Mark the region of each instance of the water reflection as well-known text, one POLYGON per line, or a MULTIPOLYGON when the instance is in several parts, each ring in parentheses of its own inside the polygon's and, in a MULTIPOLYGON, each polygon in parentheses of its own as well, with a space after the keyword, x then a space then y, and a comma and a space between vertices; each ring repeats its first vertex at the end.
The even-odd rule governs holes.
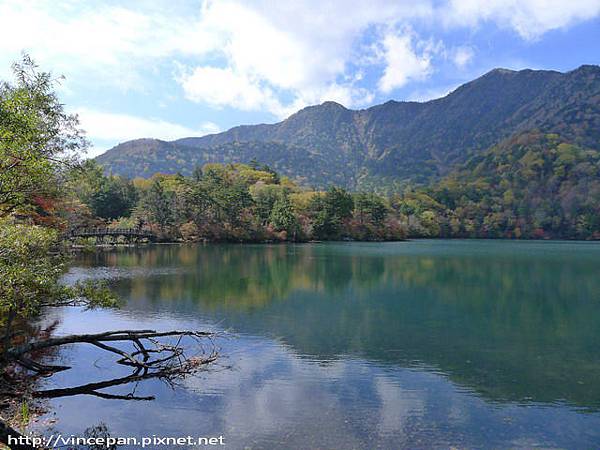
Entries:
MULTIPOLYGON (((75 411, 83 406, 92 409, 116 432, 190 434, 190 429, 227 435, 233 448, 251 447, 266 448, 365 448, 377 445, 387 448, 476 447, 516 447, 549 446, 591 448, 600 442, 600 356, 597 351, 600 340, 600 279, 597 275, 600 258, 600 245, 581 243, 545 243, 422 241, 396 244, 336 244, 281 246, 158 246, 83 257, 70 276, 106 277, 128 302, 124 311, 64 312, 81 319, 64 321, 72 327, 125 327, 183 328, 209 326, 233 330, 239 337, 222 343, 228 368, 187 380, 185 389, 172 391, 153 381, 140 386, 137 395, 157 394, 157 403, 118 405, 97 399, 65 399, 60 402, 62 422, 75 431, 88 425, 75 411)), ((79 349, 64 357, 87 362, 99 356, 93 349, 79 349)), ((66 373, 52 382, 66 384, 73 375, 66 373)), ((100 361, 96 367, 111 369, 100 361)))
POLYGON ((512 243, 501 242, 445 243, 433 247, 428 243, 279 246, 158 246, 150 250, 101 254, 85 261, 84 265, 129 268, 129 276, 114 281, 119 293, 130 300, 128 310, 137 315, 163 310, 185 317, 203 315, 239 332, 271 336, 283 340, 301 354, 319 359, 350 355, 404 367, 424 365, 441 371, 495 401, 567 402, 592 409, 600 407, 600 355, 597 350, 600 339, 600 279, 597 275, 600 261, 600 247, 594 244, 512 243))

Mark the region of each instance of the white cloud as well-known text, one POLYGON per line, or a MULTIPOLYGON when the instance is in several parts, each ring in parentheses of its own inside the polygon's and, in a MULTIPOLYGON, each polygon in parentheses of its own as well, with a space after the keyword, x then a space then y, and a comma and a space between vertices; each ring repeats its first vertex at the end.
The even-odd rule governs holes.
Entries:
POLYGON ((411 31, 406 31, 402 34, 397 34, 394 32, 388 32, 383 39, 383 59, 385 62, 385 67, 383 75, 379 81, 379 89, 385 93, 388 93, 395 89, 403 86, 408 82, 412 80, 422 80, 428 77, 432 72, 432 68, 431 59, 432 49, 430 45, 426 45, 419 54, 413 43, 413 35, 411 31))
POLYGON ((200 136, 201 135, 219 133, 221 130, 219 126, 216 123, 208 121, 206 121, 201 123, 198 129, 198 134, 194 135, 196 136, 200 136))
POLYGON ((143 83, 142 72, 147 64, 174 55, 203 55, 216 45, 212 35, 198 27, 194 18, 167 13, 168 7, 161 11, 148 10, 98 4, 93 6, 66 0, 26 2, 18 0, 3 0, 0 4, 0 62, 6 67, 22 49, 30 52, 43 67, 69 75, 69 82, 74 78, 85 78, 106 84, 113 84, 127 89, 141 87, 143 83))
POLYGON ((376 0, 367 4, 357 1, 335 1, 324 4, 313 0, 285 4, 261 1, 243 3, 225 0, 217 2, 211 1, 205 3, 202 14, 201 27, 218 37, 220 54, 227 62, 224 68, 210 67, 203 65, 190 67, 178 78, 187 98, 198 102, 251 110, 262 109, 282 118, 300 107, 328 100, 334 100, 351 107, 364 105, 372 100, 374 95, 359 85, 360 77, 349 76, 348 64, 355 58, 356 42, 367 28, 375 24, 426 16, 432 11, 427 3, 417 7, 409 7, 407 3, 376 0))
POLYGON ((247 74, 237 72, 229 68, 203 67, 197 67, 190 72, 182 74, 179 79, 187 98, 193 101, 204 102, 217 107, 230 106, 243 110, 254 110, 259 109, 276 110, 280 106, 270 89, 261 87, 260 82, 256 80, 251 80, 247 74))
POLYGON ((364 106, 373 100, 375 89, 359 76, 365 68, 379 70, 379 90, 388 93, 411 82, 425 79, 435 70, 438 57, 450 58, 457 68, 466 67, 475 56, 471 47, 459 45, 455 51, 441 52, 435 45, 412 32, 395 33, 388 30, 406 29, 418 23, 433 28, 443 25, 450 29, 474 29, 488 22, 514 31, 524 39, 536 39, 549 30, 564 28, 600 15, 600 0, 443 0, 439 1, 385 0, 299 0, 291 2, 274 2, 270 0, 204 0, 198 3, 158 0, 151 2, 79 2, 72 0, 40 0, 33 2, 2 0, 0 4, 0 68, 5 70, 23 48, 30 51, 42 66, 67 75, 67 83, 85 86, 101 83, 150 92, 152 87, 147 79, 179 65, 183 66, 176 78, 188 99, 213 106, 268 111, 280 117, 302 106, 327 100, 336 100, 350 107, 364 106), (372 65, 373 60, 382 63, 381 67, 372 65), (381 54, 370 54, 378 47, 381 54))
MULTIPOLYGON (((197 129, 155 118, 144 118, 126 114, 112 113, 83 108, 75 110, 79 117, 81 126, 92 141, 99 141, 111 146, 118 142, 122 142, 143 137, 170 140, 192 136, 200 136, 221 131, 219 127, 211 122, 200 123, 197 129)), ((94 147, 88 152, 90 156, 94 156, 105 150, 94 147)))
MULTIPOLYGON (((473 0, 451 0, 434 5, 429 2, 396 2, 376 0, 370 2, 334 0, 325 4, 316 0, 307 0, 289 3, 260 0, 248 1, 223 0, 205 2, 200 26, 218 39, 217 51, 226 62, 224 75, 231 80, 232 93, 210 93, 208 88, 198 88, 191 78, 180 78, 188 99, 238 108, 267 110, 280 117, 296 108, 324 100, 336 100, 350 107, 363 106, 374 98, 373 92, 369 92, 352 74, 360 72, 362 65, 373 59, 359 45, 364 32, 373 28, 392 29, 398 25, 404 26, 414 20, 425 21, 433 25, 440 23, 455 27, 476 27, 481 21, 492 20, 502 26, 510 16, 508 25, 525 37, 596 15, 598 11, 587 1, 577 0, 566 8, 568 20, 555 21, 558 16, 543 9, 542 0, 492 0, 484 3, 473 0), (248 93, 242 94, 237 88, 247 86, 248 93), (515 13, 507 15, 505 8, 515 13)), ((385 94, 410 82, 426 79, 434 69, 433 55, 449 57, 458 68, 464 68, 474 57, 473 48, 461 45, 452 53, 445 53, 438 48, 440 44, 422 40, 412 32, 400 34, 385 33, 378 46, 383 47, 385 66, 378 88, 385 94)), ((195 73, 207 74, 207 66, 190 67, 195 73)))
POLYGON ((522 38, 530 40, 538 38, 543 34, 551 30, 560 29, 600 15, 600 2, 596 0, 490 0, 483 1, 475 0, 450 0, 447 5, 440 8, 439 17, 447 26, 476 27, 480 22, 491 21, 501 26, 514 29, 522 38))
POLYGON ((344 105, 362 105, 370 103, 374 95, 366 89, 343 84, 332 83, 322 87, 309 87, 301 91, 297 91, 294 100, 287 104, 282 104, 273 90, 256 78, 250 79, 247 74, 235 72, 232 68, 198 67, 189 72, 180 75, 179 80, 188 99, 198 102, 204 102, 216 107, 230 106, 242 110, 266 110, 281 118, 285 117, 308 105, 319 103, 329 100, 338 102, 344 105))
POLYGON ((474 51, 471 47, 467 46, 462 46, 454 49, 452 53, 452 60, 457 68, 461 69, 465 67, 470 63, 474 56, 474 51))
POLYGON ((320 86, 337 81, 339 76, 344 75, 347 64, 352 60, 354 47, 361 35, 369 26, 412 19, 430 14, 431 8, 423 1, 424 6, 408 7, 412 2, 405 1, 395 2, 376 0, 370 2, 334 0, 326 3, 315 0, 306 0, 302 2, 280 2, 264 1, 242 2, 224 0, 217 2, 208 2, 203 19, 203 26, 219 31, 224 36, 224 52, 233 68, 242 72, 257 76, 280 88, 293 89, 320 86))

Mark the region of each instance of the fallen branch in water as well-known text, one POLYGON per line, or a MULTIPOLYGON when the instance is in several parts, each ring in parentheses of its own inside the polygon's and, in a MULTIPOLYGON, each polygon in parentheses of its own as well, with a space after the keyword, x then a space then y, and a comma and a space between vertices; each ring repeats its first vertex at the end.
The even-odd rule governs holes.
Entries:
POLYGON ((7 350, 6 354, 10 357, 16 359, 25 354, 32 352, 62 345, 78 343, 86 343, 95 344, 104 342, 125 341, 130 341, 135 342, 144 339, 148 340, 160 337, 182 337, 187 336, 195 338, 213 338, 215 333, 184 330, 182 331, 173 331, 159 332, 152 330, 119 330, 93 334, 75 334, 54 338, 50 338, 21 345, 7 350))
MULTIPOLYGON (((215 361, 218 355, 213 339, 215 333, 185 330, 176 330, 159 332, 154 330, 119 330, 93 334, 76 334, 28 342, 8 349, 4 353, 4 365, 10 364, 17 365, 36 376, 50 376, 58 371, 70 370, 71 366, 42 364, 35 355, 45 351, 59 348, 64 345, 81 344, 89 344, 118 356, 116 363, 132 368, 132 373, 122 377, 70 387, 44 390, 30 391, 31 398, 52 398, 79 395, 91 395, 107 399, 134 400, 153 400, 154 396, 135 396, 135 390, 125 395, 100 392, 101 389, 135 383, 148 379, 159 379, 171 385, 179 379, 203 369, 215 361), (199 350, 198 355, 189 357, 184 354, 183 339, 190 339, 197 342, 199 350), (210 348, 206 352, 201 340, 209 340, 210 348)), ((0 420, 0 443, 7 444, 8 435, 15 436, 14 430, 0 420)), ((20 397, 24 394, 16 388, 17 383, 13 383, 14 391, 0 392, 5 397, 20 397)), ((31 447, 13 447, 12 448, 30 449, 31 447)))
MULTIPOLYGON (((194 331, 173 331, 159 332, 152 330, 121 330, 94 334, 84 334, 70 335, 31 342, 9 349, 4 353, 8 361, 12 361, 33 372, 42 375, 50 375, 56 372, 70 369, 70 366, 62 366, 42 364, 28 357, 27 354, 58 347, 69 344, 87 343, 120 356, 116 363, 132 367, 136 370, 135 375, 142 371, 146 374, 150 371, 164 372, 166 374, 176 373, 186 369, 186 360, 183 347, 180 345, 182 338, 186 337, 196 340, 207 338, 212 341, 213 333, 194 331), (135 350, 131 353, 108 343, 109 342, 126 342, 132 344, 135 350), (177 343, 173 345, 161 342, 157 338, 177 337, 177 343)), ((207 362, 212 362, 216 356, 213 344, 213 351, 207 357, 207 362)))

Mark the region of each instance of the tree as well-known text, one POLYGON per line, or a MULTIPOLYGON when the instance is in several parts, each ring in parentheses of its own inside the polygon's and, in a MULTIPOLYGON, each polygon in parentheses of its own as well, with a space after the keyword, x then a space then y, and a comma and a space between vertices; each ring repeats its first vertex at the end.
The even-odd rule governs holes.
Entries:
POLYGON ((181 219, 186 220, 190 220, 199 228, 206 224, 209 220, 207 212, 212 203, 212 200, 206 188, 201 182, 201 178, 194 176, 191 180, 187 180, 184 184, 179 196, 178 203, 178 213, 181 219))
POLYGON ((107 221, 118 219, 129 218, 138 201, 138 190, 133 182, 120 176, 105 176, 103 168, 95 160, 88 160, 68 171, 63 195, 65 203, 65 214, 70 229, 97 225, 100 219, 107 221))
POLYGON ((128 217, 130 214, 137 200, 137 193, 133 185, 130 181, 119 177, 111 176, 102 178, 98 190, 92 192, 89 198, 89 205, 96 216, 106 219, 115 219, 121 217, 128 217))
POLYGON ((327 214, 341 221, 351 217, 354 206, 354 202, 351 194, 344 189, 339 187, 333 186, 329 188, 324 197, 324 207, 327 212, 327 214))
POLYGON ((372 193, 360 193, 355 196, 354 203, 354 211, 361 224, 370 223, 377 227, 381 227, 383 224, 387 215, 387 208, 382 198, 372 193))
POLYGON ((239 225, 242 213, 247 208, 253 206, 254 202, 245 181, 239 177, 239 173, 238 168, 234 165, 221 165, 211 164, 204 167, 203 174, 200 182, 211 201, 209 208, 213 217, 220 221, 224 221, 229 224, 235 226, 239 225))
MULTIPOLYGON (((156 339, 163 337, 182 338, 186 336, 195 339, 211 334, 192 331, 157 332, 150 330, 129 330, 92 334, 49 337, 34 333, 23 333, 33 328, 27 326, 29 320, 44 312, 47 307, 80 305, 89 306, 116 306, 116 299, 102 284, 92 281, 68 286, 60 282, 69 259, 61 248, 58 231, 53 228, 30 224, 30 220, 23 221, 22 211, 33 205, 39 205, 44 197, 62 197, 61 189, 67 168, 71 167, 86 144, 77 127, 77 118, 65 113, 53 90, 55 82, 48 73, 39 72, 30 57, 24 56, 22 61, 13 67, 17 81, 15 85, 0 83, 0 281, 0 373, 3 395, 21 398, 31 390, 21 388, 17 385, 31 374, 48 375, 70 368, 65 366, 48 365, 35 359, 36 352, 71 344, 83 343, 95 345, 120 357, 117 363, 133 368, 133 374, 119 379, 84 385, 75 388, 40 391, 33 393, 41 397, 51 397, 84 393, 105 398, 140 399, 133 396, 122 396, 96 392, 100 388, 135 382, 149 378, 171 379, 189 373, 196 368, 214 360, 214 354, 199 360, 185 358, 180 345, 165 345, 156 339), (107 344, 107 342, 128 342, 137 348, 131 353, 107 344)), ((7 445, 9 436, 15 436, 14 431, 0 420, 0 443, 7 445)), ((123 180, 110 179, 118 186, 123 180)))
POLYGON ((284 194, 280 185, 268 185, 262 184, 252 186, 250 191, 254 202, 254 209, 258 217, 263 225, 267 224, 270 220, 272 209, 279 198, 284 194))
POLYGON ((100 190, 105 179, 103 168, 94 159, 84 161, 81 165, 75 167, 69 171, 67 179, 67 195, 72 195, 76 197, 82 202, 89 206, 92 195, 96 192, 100 190))
POLYGON ((173 225, 173 200, 174 196, 172 192, 166 191, 159 179, 155 179, 147 192, 142 199, 142 205, 144 210, 148 216, 149 221, 156 223, 163 232, 169 227, 173 225))
POLYGON ((18 223, 7 215, 16 210, 33 204, 38 196, 56 195, 61 191, 57 188, 60 179, 65 173, 64 168, 77 159, 76 152, 85 148, 86 143, 77 127, 77 118, 66 114, 53 89, 54 81, 48 73, 38 72, 36 64, 25 54, 21 62, 13 65, 16 81, 15 85, 5 82, 0 85, 0 280, 0 321, 4 327, 3 348, 5 355, 13 336, 13 328, 16 322, 23 321, 37 314, 43 306, 60 305, 71 302, 110 303, 111 298, 104 289, 94 289, 92 284, 83 286, 69 287, 59 283, 59 277, 63 274, 65 259, 57 250, 58 234, 56 230, 38 226, 18 223))
POLYGON ((330 215, 326 207, 323 196, 319 194, 311 198, 309 208, 312 221, 312 233, 314 238, 321 239, 328 239, 336 236, 339 231, 339 224, 335 218, 330 215))
POLYGON ((344 221, 351 217, 354 204, 352 197, 347 191, 342 188, 336 187, 330 187, 325 194, 314 197, 311 202, 311 208, 313 212, 313 231, 316 237, 320 239, 338 239, 341 235, 344 221))
POLYGON ((298 230, 299 225, 291 204, 287 195, 281 195, 280 198, 275 201, 270 216, 270 221, 276 231, 286 231, 288 236, 293 236, 294 240, 298 230))
POLYGON ((104 219, 110 220, 122 217, 129 217, 138 200, 138 191, 131 180, 118 176, 105 176, 103 168, 95 160, 88 160, 69 171, 66 196, 76 197, 79 201, 87 205, 95 216, 104 219))
POLYGON ((247 186, 242 182, 237 180, 232 183, 214 192, 214 198, 227 222, 235 226, 240 224, 240 220, 243 210, 251 207, 254 203, 247 186))
POLYGON ((58 282, 64 272, 67 260, 62 254, 56 251, 58 240, 58 233, 54 230, 37 226, 11 223, 10 219, 3 219, 0 223, 0 277, 3 281, 0 285, 0 315, 4 329, 3 340, 3 348, 6 352, 12 339, 15 324, 38 314, 43 306, 62 306, 70 304, 83 303, 90 305, 115 306, 115 300, 106 289, 91 283, 68 286, 58 282))
POLYGON ((0 83, 0 214, 6 214, 31 203, 35 196, 57 196, 58 179, 65 167, 76 160, 78 152, 86 148, 87 143, 78 127, 78 120, 76 116, 67 114, 53 90, 55 81, 49 73, 39 71, 32 59, 25 54, 21 61, 12 65, 17 84, 5 82, 0 83))

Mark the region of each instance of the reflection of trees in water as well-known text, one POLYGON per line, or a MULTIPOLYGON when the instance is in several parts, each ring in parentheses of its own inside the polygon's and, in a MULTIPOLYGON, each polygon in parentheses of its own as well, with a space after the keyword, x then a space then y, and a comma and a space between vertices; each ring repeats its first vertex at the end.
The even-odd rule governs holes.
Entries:
POLYGON ((368 255, 339 254, 328 252, 328 246, 285 246, 208 245, 204 246, 161 246, 148 249, 105 253, 89 256, 86 262, 118 267, 173 267, 178 269, 175 273, 152 277, 141 276, 129 279, 128 291, 133 290, 133 297, 148 297, 162 300, 182 299, 193 293, 194 300, 209 305, 237 308, 264 306, 273 300, 280 299, 297 290, 335 293, 349 288, 369 294, 371 290, 383 285, 410 288, 426 287, 437 292, 441 300, 462 304, 470 302, 472 308, 500 308, 503 304, 514 305, 514 298, 522 295, 554 298, 554 302, 545 302, 545 307, 560 308, 559 313, 570 313, 573 297, 590 299, 598 296, 600 282, 593 275, 595 265, 588 263, 562 264, 560 260, 544 261, 488 257, 444 257, 399 255, 383 257, 368 255), (148 283, 155 281, 160 290, 145 289, 148 283), (494 297, 493 303, 484 300, 490 295, 494 297))
POLYGON ((295 348, 299 353, 326 359, 351 354, 395 365, 426 365, 438 367, 453 378, 496 400, 566 401, 582 406, 595 408, 600 406, 600 386, 596 381, 600 366, 597 350, 600 339, 600 329, 595 320, 600 308, 600 278, 596 276, 596 261, 566 256, 521 256, 473 254, 452 255, 384 254, 334 245, 290 246, 172 246, 111 256, 113 264, 181 267, 175 275, 143 277, 120 280, 117 287, 143 309, 145 300, 162 305, 172 300, 172 307, 190 312, 199 307, 206 314, 213 314, 241 332, 276 335, 295 348))
POLYGON ((163 303, 166 299, 198 302, 209 308, 245 309, 263 307, 273 301, 285 299, 292 292, 302 290, 313 292, 337 292, 356 284, 367 287, 376 285, 383 274, 385 264, 380 259, 369 261, 355 257, 339 258, 324 254, 312 246, 237 246, 233 245, 209 246, 200 247, 180 246, 161 247, 146 253, 157 253, 158 256, 149 257, 143 253, 105 254, 96 264, 121 266, 122 260, 125 267, 158 267, 162 266, 177 267, 177 271, 164 275, 131 277, 119 281, 116 287, 131 298, 163 303))

